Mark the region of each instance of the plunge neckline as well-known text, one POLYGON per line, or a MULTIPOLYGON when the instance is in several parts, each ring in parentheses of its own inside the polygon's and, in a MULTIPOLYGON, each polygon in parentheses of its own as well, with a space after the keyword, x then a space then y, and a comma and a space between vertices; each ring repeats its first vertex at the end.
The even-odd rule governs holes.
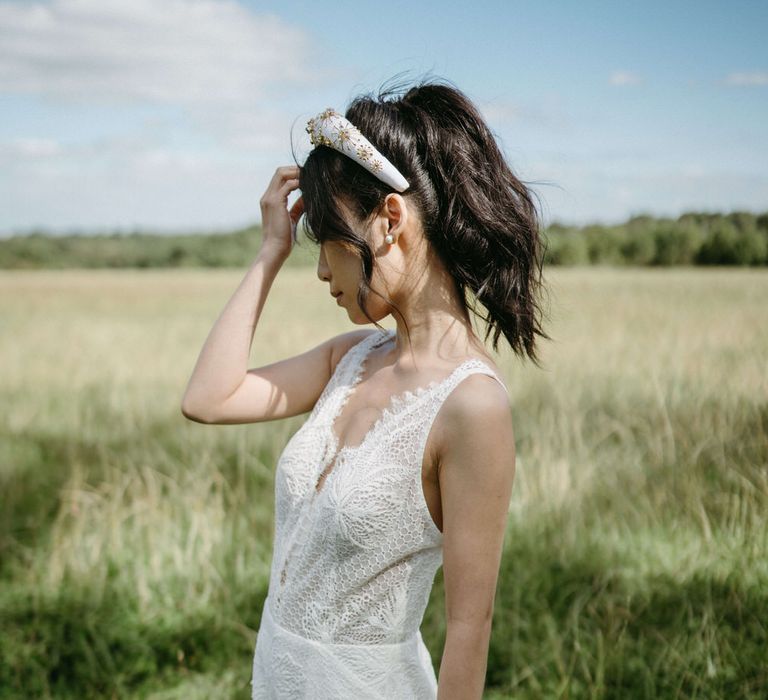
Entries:
POLYGON ((462 369, 469 364, 478 363, 497 376, 496 372, 484 361, 476 357, 467 358, 456 366, 443 378, 430 380, 427 384, 391 395, 389 400, 376 419, 370 426, 358 444, 353 445, 347 444, 340 446, 334 427, 336 421, 363 378, 371 352, 396 335, 396 329, 388 329, 380 340, 363 349, 362 356, 356 363, 352 377, 346 386, 342 397, 329 419, 325 422, 327 435, 326 454, 330 453, 332 456, 323 460, 322 467, 314 482, 313 491, 313 498, 324 492, 326 483, 338 466, 341 459, 362 449, 381 428, 383 424, 413 402, 451 380, 462 369), (322 483, 318 486, 322 478, 322 483))

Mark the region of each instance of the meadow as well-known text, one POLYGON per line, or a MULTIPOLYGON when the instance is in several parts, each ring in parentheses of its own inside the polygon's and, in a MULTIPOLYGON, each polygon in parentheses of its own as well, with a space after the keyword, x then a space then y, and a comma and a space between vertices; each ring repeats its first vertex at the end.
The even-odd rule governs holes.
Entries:
MULTIPOLYGON (((541 344, 542 370, 502 349, 496 357, 510 391, 517 449, 517 471, 497 593, 487 675, 487 697, 532 699, 766 698, 768 691, 768 274, 764 268, 624 268, 602 266, 546 269, 550 341, 541 344)), ((0 401, 0 698, 247 698, 256 630, 267 587, 271 552, 274 464, 284 444, 307 415, 272 422, 229 426, 202 425, 186 420, 179 411, 182 393, 207 332, 244 273, 243 269, 180 269, 11 270, 0 273, 0 401)), ((310 267, 285 267, 276 278, 254 337, 250 367, 298 353, 351 326, 343 308, 337 307, 310 267)), ((421 630, 437 670, 444 640, 443 580, 440 569, 421 630)))

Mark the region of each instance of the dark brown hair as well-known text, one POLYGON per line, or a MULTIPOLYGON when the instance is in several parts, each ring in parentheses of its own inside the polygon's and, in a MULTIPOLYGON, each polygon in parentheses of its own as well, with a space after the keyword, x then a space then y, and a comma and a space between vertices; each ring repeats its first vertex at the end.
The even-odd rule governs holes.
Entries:
MULTIPOLYGON (((452 276, 461 303, 487 322, 486 340, 492 331, 494 352, 502 333, 516 354, 528 357, 539 366, 535 336, 551 339, 541 328, 539 298, 544 251, 539 216, 532 199, 533 192, 512 173, 491 131, 472 101, 448 80, 423 80, 405 90, 404 86, 381 87, 376 98, 371 94, 357 96, 343 114, 404 176, 411 185, 402 195, 410 206, 416 206, 426 239, 452 276), (474 303, 479 302, 488 313, 483 316, 474 303)), ((382 209, 384 197, 394 190, 349 157, 326 145, 317 145, 300 168, 299 184, 304 204, 304 232, 313 243, 335 240, 360 254, 362 277, 357 300, 365 315, 380 328, 367 314, 365 302, 371 290, 374 255, 367 241, 351 228, 340 205, 344 206, 361 222, 367 223, 382 209)))

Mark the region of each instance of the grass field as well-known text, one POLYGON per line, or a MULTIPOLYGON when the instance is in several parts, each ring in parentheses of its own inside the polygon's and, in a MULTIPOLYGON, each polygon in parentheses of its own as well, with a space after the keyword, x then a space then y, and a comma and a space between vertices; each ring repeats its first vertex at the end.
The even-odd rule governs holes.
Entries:
MULTIPOLYGON (((510 390, 518 453, 517 475, 497 596, 487 678, 487 698, 766 698, 768 690, 768 271, 751 269, 618 269, 593 267, 549 270, 551 342, 542 345, 543 371, 504 352, 497 358, 510 390)), ((243 275, 239 270, 98 270, 0 273, 0 304, 3 419, 0 438, 0 698, 247 698, 255 633, 267 587, 271 550, 273 468, 279 452, 307 415, 276 422, 234 426, 206 426, 187 421, 180 412, 181 396, 206 333, 243 275)), ((297 353, 352 326, 310 269, 286 268, 278 275, 255 335, 251 367, 297 353)), ((444 637, 442 576, 440 570, 421 631, 438 667, 444 637)))

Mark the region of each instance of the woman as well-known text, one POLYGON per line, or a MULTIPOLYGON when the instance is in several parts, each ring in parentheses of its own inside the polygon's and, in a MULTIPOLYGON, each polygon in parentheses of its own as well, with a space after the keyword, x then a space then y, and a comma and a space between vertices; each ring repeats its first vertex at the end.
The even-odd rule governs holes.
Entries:
POLYGON ((307 123, 314 147, 303 166, 278 167, 261 201, 263 240, 259 253, 206 339, 184 397, 181 410, 190 419, 207 423, 259 422, 312 412, 286 446, 276 466, 274 547, 270 581, 256 642, 252 682, 252 698, 482 698, 495 593, 514 474, 515 445, 508 393, 496 367, 471 327, 469 294, 484 306, 495 350, 502 333, 514 351, 536 362, 535 335, 547 338, 536 320, 542 253, 538 221, 529 190, 513 175, 476 107, 455 87, 434 82, 414 86, 398 99, 358 97, 342 116, 329 107, 307 123), (294 245, 297 221, 304 214, 307 237, 320 246, 317 273, 355 325, 376 324, 376 328, 344 332, 299 355, 255 369, 247 369, 250 347, 270 286, 294 245), (435 574, 442 564, 445 584, 446 636, 438 680, 419 630, 435 574), (386 331, 377 323, 392 314, 396 327, 386 331), (302 194, 288 211, 287 196, 298 187, 302 194))

